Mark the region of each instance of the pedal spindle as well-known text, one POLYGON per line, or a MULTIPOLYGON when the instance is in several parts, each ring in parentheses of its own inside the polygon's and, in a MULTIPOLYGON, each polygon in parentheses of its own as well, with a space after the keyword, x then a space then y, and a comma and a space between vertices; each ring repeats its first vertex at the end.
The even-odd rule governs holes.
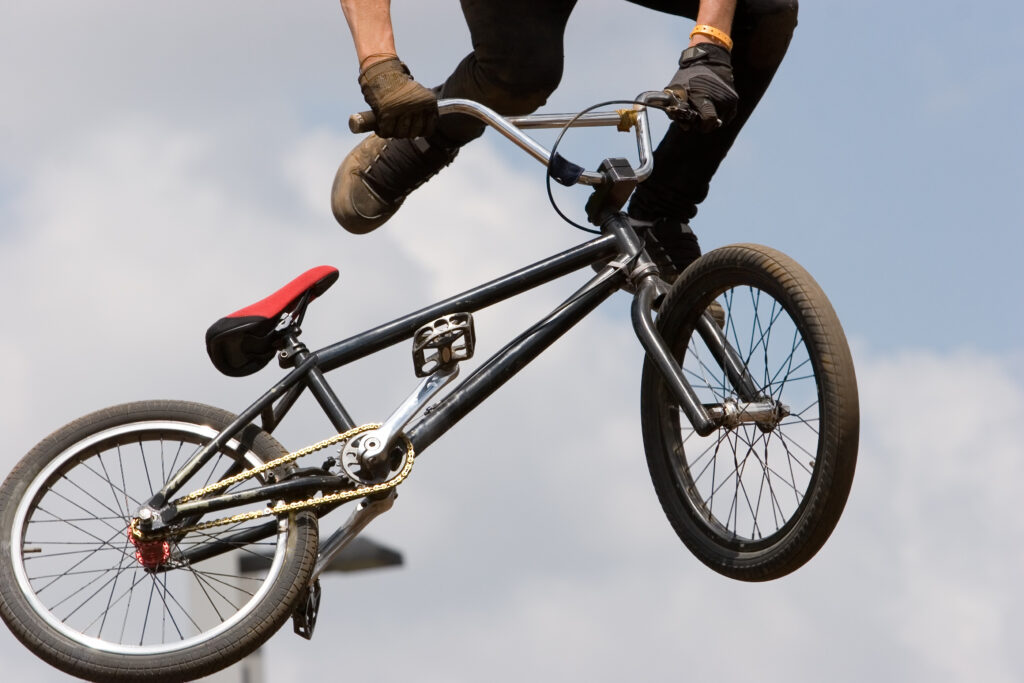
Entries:
POLYGON ((439 369, 449 367, 455 363, 467 360, 473 356, 475 344, 475 333, 472 315, 466 311, 443 316, 423 326, 416 331, 413 341, 413 359, 416 377, 427 377, 439 369))

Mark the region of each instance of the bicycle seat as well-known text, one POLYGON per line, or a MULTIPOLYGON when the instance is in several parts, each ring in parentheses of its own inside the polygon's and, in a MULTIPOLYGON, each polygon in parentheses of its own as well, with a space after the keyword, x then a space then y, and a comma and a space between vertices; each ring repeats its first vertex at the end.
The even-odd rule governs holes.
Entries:
POLYGON ((324 292, 337 281, 340 272, 332 266, 320 266, 309 270, 266 298, 218 320, 206 331, 206 343, 208 355, 217 369, 225 375, 236 377, 249 375, 263 368, 275 355, 278 343, 294 322, 300 321, 309 303, 324 292))

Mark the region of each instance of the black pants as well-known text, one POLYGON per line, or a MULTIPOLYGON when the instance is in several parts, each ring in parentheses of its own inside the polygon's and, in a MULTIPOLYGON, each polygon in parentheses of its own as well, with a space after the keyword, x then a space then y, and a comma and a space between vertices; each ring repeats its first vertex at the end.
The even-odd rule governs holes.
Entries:
MULTIPOLYGON (((740 98, 737 116, 727 125, 709 134, 688 133, 673 124, 655 151, 655 171, 634 193, 629 209, 632 216, 647 219, 666 217, 688 220, 696 214, 696 205, 706 197, 711 178, 764 93, 784 55, 797 22, 797 0, 738 0, 731 36, 734 41, 732 60, 736 89, 740 98)), ((529 114, 544 104, 562 77, 564 29, 577 0, 460 0, 471 34, 473 50, 440 88, 440 96, 465 98, 478 101, 505 115, 529 114)), ((485 125, 467 116, 444 116, 433 141, 457 147, 481 135, 485 125)), ((679 16, 695 19, 699 0, 629 0, 634 3, 679 16)), ((671 74, 673 65, 667 63, 655 73, 638 75, 639 89, 658 89, 671 74)))

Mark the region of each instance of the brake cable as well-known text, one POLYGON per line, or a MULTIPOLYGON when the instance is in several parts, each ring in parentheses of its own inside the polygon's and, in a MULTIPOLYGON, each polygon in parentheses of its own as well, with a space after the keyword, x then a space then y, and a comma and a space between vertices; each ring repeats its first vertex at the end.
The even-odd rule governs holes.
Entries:
POLYGON ((600 230, 587 227, 572 220, 559 207, 553 194, 551 181, 553 177, 559 183, 568 187, 575 184, 579 176, 562 179, 555 175, 556 170, 570 168, 582 169, 564 158, 557 154, 557 150, 565 134, 573 125, 581 117, 594 110, 605 106, 628 104, 654 108, 668 112, 667 108, 661 105, 641 102, 636 100, 626 100, 609 100, 592 105, 579 112, 562 127, 551 149, 549 163, 546 169, 546 189, 549 201, 556 214, 570 225, 585 232, 598 235, 602 234, 600 230))

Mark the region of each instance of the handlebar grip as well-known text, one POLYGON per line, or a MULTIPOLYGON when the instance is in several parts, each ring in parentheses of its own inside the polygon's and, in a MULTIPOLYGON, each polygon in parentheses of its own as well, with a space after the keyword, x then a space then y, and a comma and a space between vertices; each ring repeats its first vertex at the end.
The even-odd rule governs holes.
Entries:
POLYGON ((371 110, 350 115, 349 121, 349 128, 352 133, 358 134, 371 132, 375 131, 377 125, 376 116, 372 110, 371 110))

